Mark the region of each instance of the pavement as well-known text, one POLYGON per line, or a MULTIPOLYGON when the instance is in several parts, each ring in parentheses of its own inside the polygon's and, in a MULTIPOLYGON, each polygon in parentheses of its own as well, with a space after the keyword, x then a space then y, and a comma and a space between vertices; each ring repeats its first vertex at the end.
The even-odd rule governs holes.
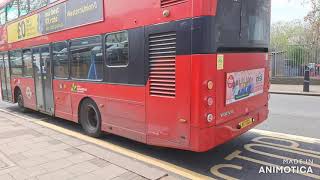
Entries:
POLYGON ((0 180, 61 180, 68 179, 87 180, 91 179, 98 180, 109 179, 120 180, 135 179, 133 180, 156 179, 166 180, 169 179, 182 179, 165 171, 158 167, 151 166, 132 158, 124 156, 113 151, 98 146, 82 139, 72 137, 57 131, 52 128, 44 127, 47 125, 41 119, 27 118, 1 109, 0 114, 0 180))
POLYGON ((136 142, 119 136, 108 134, 99 139, 91 138, 82 134, 81 127, 74 123, 57 118, 53 118, 36 112, 20 113, 16 105, 0 102, 0 179, 28 179, 32 180, 47 179, 98 179, 158 179, 162 180, 177 179, 221 179, 234 180, 238 179, 281 180, 285 179, 296 180, 320 179, 320 136, 318 128, 320 124, 320 112, 317 107, 320 101, 320 97, 283 95, 272 94, 270 101, 270 115, 268 120, 264 123, 231 141, 204 153, 197 153, 175 149, 155 147, 136 142), (295 172, 285 173, 278 172, 264 173, 260 170, 266 171, 266 167, 292 167, 290 166, 312 168, 312 173, 295 172))
POLYGON ((288 85, 276 84, 272 84, 269 92, 273 94, 280 94, 297 95, 314 96, 320 96, 320 85, 310 85, 310 92, 303 92, 303 85, 288 85))

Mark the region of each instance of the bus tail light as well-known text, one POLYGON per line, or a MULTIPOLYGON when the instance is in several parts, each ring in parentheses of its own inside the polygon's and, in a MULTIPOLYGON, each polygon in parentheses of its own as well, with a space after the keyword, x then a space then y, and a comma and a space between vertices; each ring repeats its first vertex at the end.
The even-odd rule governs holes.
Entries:
POLYGON ((212 90, 213 88, 213 82, 212 81, 208 81, 207 84, 207 86, 208 90, 212 90))
POLYGON ((212 106, 214 103, 214 101, 212 97, 208 97, 210 98, 207 98, 207 104, 208 106, 212 106))
POLYGON ((214 118, 214 115, 210 113, 211 114, 207 114, 207 122, 209 123, 213 122, 214 118))

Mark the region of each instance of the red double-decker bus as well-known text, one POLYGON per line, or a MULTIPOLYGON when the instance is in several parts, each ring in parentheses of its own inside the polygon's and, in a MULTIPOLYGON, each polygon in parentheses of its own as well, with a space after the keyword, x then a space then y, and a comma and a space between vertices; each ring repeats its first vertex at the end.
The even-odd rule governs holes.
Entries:
POLYGON ((268 115, 268 103, 269 75, 268 54, 270 27, 270 0, 141 0, 137 1, 127 0, 8 0, 0 4, 0 63, 1 87, 3 100, 18 104, 22 111, 30 109, 72 121, 81 124, 86 134, 97 138, 103 132, 112 133, 147 144, 201 152, 209 150, 238 136, 266 120, 268 115))

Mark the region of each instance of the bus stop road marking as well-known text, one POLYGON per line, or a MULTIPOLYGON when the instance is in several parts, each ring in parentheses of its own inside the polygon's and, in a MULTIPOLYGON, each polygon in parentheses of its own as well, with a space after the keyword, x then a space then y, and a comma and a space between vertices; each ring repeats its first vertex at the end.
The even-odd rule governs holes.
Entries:
POLYGON ((283 139, 298 141, 302 142, 315 144, 316 143, 320 143, 320 139, 308 137, 294 135, 282 133, 274 132, 263 130, 255 129, 251 129, 250 132, 259 134, 265 136, 273 137, 283 139))
POLYGON ((167 162, 163 161, 159 159, 148 156, 131 150, 115 145, 111 143, 84 135, 80 133, 69 130, 62 127, 45 122, 38 119, 33 119, 29 118, 19 115, 13 113, 2 109, 0 109, 0 111, 17 117, 22 118, 34 123, 38 124, 42 126, 56 131, 65 134, 82 140, 99 146, 104 148, 109 149, 120 154, 124 155, 151 165, 158 167, 189 179, 197 180, 201 180, 206 179, 214 180, 214 178, 207 176, 201 174, 167 162))

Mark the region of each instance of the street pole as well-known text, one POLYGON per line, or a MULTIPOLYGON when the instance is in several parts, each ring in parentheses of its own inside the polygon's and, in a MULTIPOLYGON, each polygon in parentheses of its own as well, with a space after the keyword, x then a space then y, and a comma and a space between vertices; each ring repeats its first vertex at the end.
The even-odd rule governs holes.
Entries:
POLYGON ((303 92, 310 92, 310 68, 307 66, 305 66, 304 79, 304 83, 303 92))

